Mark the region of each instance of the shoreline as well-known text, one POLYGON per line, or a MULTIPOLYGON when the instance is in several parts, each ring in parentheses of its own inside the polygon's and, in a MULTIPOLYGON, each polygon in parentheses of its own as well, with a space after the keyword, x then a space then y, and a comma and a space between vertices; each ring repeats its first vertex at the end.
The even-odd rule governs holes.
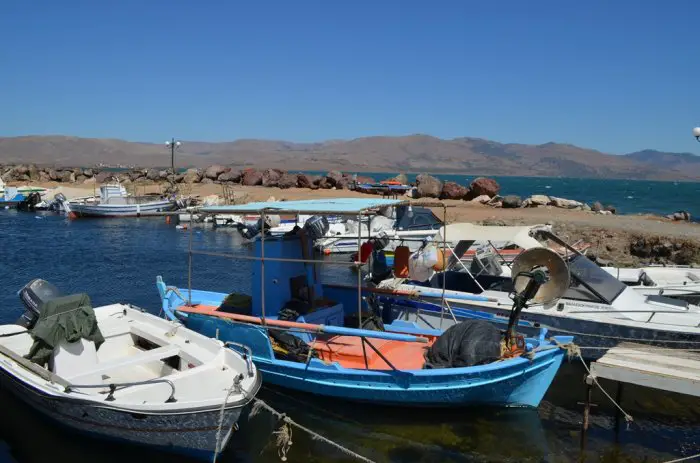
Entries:
MULTIPOLYGON (((447 205, 447 222, 471 222, 489 225, 522 225, 551 224, 555 232, 570 243, 582 240, 592 244, 590 251, 599 261, 622 267, 639 266, 645 263, 692 265, 700 265, 700 224, 692 222, 681 222, 650 214, 642 215, 604 215, 582 210, 564 209, 551 206, 528 208, 497 208, 469 201, 444 199, 440 201, 447 205)), ((366 193, 342 189, 285 188, 234 184, 225 186, 234 196, 236 203, 256 201, 314 199, 346 197, 368 197, 366 193)), ((67 197, 93 194, 94 184, 69 184, 54 182, 31 182, 35 185, 50 189, 59 188, 67 197)), ((214 183, 204 184, 188 184, 186 194, 211 201, 223 197, 223 185, 214 183)), ((128 184, 129 191, 136 189, 138 194, 163 193, 167 184, 159 183, 128 184)), ((441 220, 443 212, 440 207, 433 211, 441 220)), ((429 197, 426 201, 435 201, 429 197)))

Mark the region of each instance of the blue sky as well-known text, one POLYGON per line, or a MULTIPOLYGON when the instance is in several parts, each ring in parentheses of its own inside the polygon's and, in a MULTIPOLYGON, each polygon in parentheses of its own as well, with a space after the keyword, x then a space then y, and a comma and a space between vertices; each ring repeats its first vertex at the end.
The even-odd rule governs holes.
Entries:
POLYGON ((540 143, 556 140, 619 154, 645 148, 699 153, 700 146, 691 136, 691 129, 700 123, 700 1, 694 0, 545 0, 479 1, 357 0, 201 1, 183 0, 6 0, 0 4, 0 135, 59 134, 159 142, 173 135, 185 140, 227 140, 257 138, 309 141, 367 136, 423 133, 445 138, 472 136, 507 142, 540 143))

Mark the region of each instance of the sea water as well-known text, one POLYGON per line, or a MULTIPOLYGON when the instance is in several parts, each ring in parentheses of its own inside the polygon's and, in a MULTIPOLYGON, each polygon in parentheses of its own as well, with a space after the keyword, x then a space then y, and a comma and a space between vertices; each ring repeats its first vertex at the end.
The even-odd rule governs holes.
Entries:
MULTIPOLYGON (((539 409, 459 409, 439 410, 390 408, 341 402, 264 386, 258 397, 305 426, 376 462, 467 462, 480 461, 541 462, 578 462, 580 425, 584 395, 583 369, 578 361, 564 364, 539 409)), ((71 220, 55 215, 0 211, 0 323, 13 323, 23 311, 16 291, 33 278, 45 278, 67 293, 88 292, 94 306, 119 302, 130 303, 157 314, 160 306, 155 284, 156 275, 162 275, 168 285, 188 286, 188 248, 201 249, 247 254, 252 250, 233 230, 196 227, 191 232, 177 229, 162 218, 71 220)), ((616 433, 614 408, 596 391, 586 449, 588 461, 624 462, 665 461, 700 452, 700 400, 626 385, 622 407, 635 418, 628 430, 623 422, 616 433)), ((45 420, 0 387, 0 455, 0 463, 11 457, 19 463, 55 461, 58 454, 69 456, 72 462, 179 462, 187 460, 122 444, 108 443, 74 434, 45 420)), ((220 462, 280 462, 275 441, 280 422, 263 411, 253 417, 244 416, 220 462)), ((250 290, 251 262, 241 259, 193 255, 192 283, 195 288, 226 292, 250 290)), ((291 462, 349 462, 353 459, 295 429, 287 458, 291 462)), ((325 280, 352 284, 356 281, 351 273, 334 265, 321 270, 325 280)), ((614 385, 603 381, 603 385, 614 394, 614 385)))
MULTIPOLYGON (((570 178, 558 177, 526 177, 492 176, 501 186, 500 195, 516 195, 525 198, 535 194, 539 194, 575 200, 591 204, 596 201, 605 206, 612 205, 616 207, 618 213, 627 214, 639 214, 646 213, 665 215, 681 210, 689 211, 694 219, 700 219, 700 182, 681 182, 638 180, 570 178)), ((443 181, 451 181, 466 186, 479 176, 440 174, 433 175, 443 181)), ((397 173, 359 173, 358 175, 371 177, 378 181, 393 177, 397 173)), ((409 182, 415 182, 416 174, 408 174, 409 182)), ((309 172, 318 175, 323 175, 328 172, 309 172)))

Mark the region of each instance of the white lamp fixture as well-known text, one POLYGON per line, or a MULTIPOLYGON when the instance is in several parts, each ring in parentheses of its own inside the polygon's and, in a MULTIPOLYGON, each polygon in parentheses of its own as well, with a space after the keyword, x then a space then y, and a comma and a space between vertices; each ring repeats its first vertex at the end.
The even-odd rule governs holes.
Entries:
POLYGON ((695 127, 693 130, 693 135, 700 143, 700 127, 695 127))

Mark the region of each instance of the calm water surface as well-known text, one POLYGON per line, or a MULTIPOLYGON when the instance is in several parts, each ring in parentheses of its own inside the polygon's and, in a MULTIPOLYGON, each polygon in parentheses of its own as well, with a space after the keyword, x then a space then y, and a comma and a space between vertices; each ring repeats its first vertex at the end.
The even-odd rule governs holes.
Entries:
MULTIPOLYGON (((511 409, 414 410, 341 403, 279 389, 264 388, 258 397, 302 424, 377 462, 579 462, 579 448, 583 369, 577 363, 565 364, 538 410, 511 409)), ((88 292, 95 306, 117 302, 132 303, 157 314, 159 303, 154 283, 157 275, 162 275, 168 284, 186 287, 189 234, 159 219, 67 220, 59 216, 26 214, 0 210, 0 323, 11 323, 21 314, 22 306, 15 292, 33 278, 45 278, 66 292, 88 292)), ((700 400, 628 386, 625 390, 623 406, 635 418, 628 430, 615 431, 614 411, 601 395, 597 394, 584 458, 587 462, 661 462, 700 452, 700 400)), ((75 462, 187 461, 176 456, 157 454, 138 448, 85 438, 49 424, 12 396, 0 390, 0 463, 12 458, 19 463, 54 461, 59 452, 75 462)), ((241 419, 241 427, 219 462, 280 462, 273 432, 280 426, 275 418, 262 411, 255 416, 241 419)), ((221 291, 249 291, 250 261, 194 255, 193 287, 221 291)), ((295 429, 292 446, 287 456, 289 462, 338 462, 355 460, 295 429)), ((193 248, 245 253, 250 252, 234 232, 203 227, 192 234, 193 248)), ((330 266, 324 272, 326 279, 352 283, 351 274, 330 266)), ((604 384, 612 392, 613 384, 604 384)))

